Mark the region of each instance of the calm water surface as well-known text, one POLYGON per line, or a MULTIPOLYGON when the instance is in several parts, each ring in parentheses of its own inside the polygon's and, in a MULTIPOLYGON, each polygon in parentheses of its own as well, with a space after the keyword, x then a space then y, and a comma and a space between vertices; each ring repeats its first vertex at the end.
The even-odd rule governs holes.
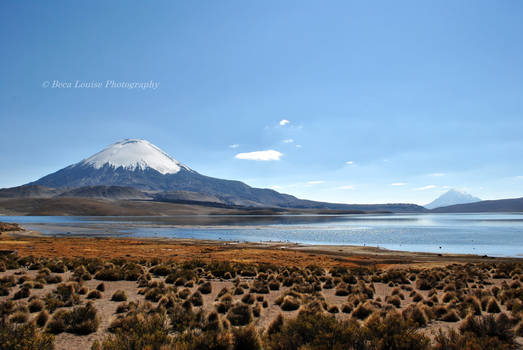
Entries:
POLYGON ((396 214, 374 215, 328 215, 242 216, 192 216, 158 217, 45 217, 11 216, 0 217, 1 221, 22 223, 27 229, 37 230, 49 235, 64 235, 77 234, 98 236, 102 235, 147 237, 191 238, 236 241, 285 241, 308 244, 355 245, 378 246, 384 248, 398 250, 449 253, 469 253, 493 256, 516 256, 523 257, 523 213, 507 213, 505 214, 396 214))

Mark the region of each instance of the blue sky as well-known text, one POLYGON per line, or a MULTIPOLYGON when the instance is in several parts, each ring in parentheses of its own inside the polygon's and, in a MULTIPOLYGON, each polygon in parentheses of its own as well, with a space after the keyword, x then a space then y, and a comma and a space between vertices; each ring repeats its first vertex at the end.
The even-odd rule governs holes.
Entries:
POLYGON ((463 189, 484 199, 523 197, 523 20, 522 1, 443 1, 125 1, 53 2, 5 1, 0 4, 1 51, 0 81, 0 187, 18 186, 78 161, 123 138, 145 138, 199 172, 216 177, 241 180, 255 187, 269 187, 304 198, 347 203, 405 202, 426 203, 450 187, 463 189), (158 89, 105 88, 106 80, 122 82, 158 82, 158 89), (237 158, 237 154, 269 150, 281 153, 278 160, 257 161, 237 158), (62 83, 103 83, 103 88, 56 88, 43 86, 56 80, 62 83))

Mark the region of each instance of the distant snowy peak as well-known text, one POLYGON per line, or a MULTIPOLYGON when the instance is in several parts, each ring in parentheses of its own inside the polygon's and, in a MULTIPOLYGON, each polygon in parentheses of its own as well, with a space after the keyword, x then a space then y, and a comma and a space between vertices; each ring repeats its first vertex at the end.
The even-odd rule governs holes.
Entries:
POLYGON ((452 189, 445 193, 440 196, 432 202, 424 206, 428 209, 433 209, 452 205, 461 204, 471 203, 481 201, 481 199, 477 197, 471 195, 463 191, 452 189))
POLYGON ((143 170, 150 168, 155 170, 164 175, 169 174, 176 174, 183 168, 190 171, 188 167, 178 161, 148 141, 140 139, 125 139, 110 146, 98 153, 82 161, 77 165, 86 165, 99 169, 107 165, 116 169, 121 167, 129 171, 139 170, 143 170))

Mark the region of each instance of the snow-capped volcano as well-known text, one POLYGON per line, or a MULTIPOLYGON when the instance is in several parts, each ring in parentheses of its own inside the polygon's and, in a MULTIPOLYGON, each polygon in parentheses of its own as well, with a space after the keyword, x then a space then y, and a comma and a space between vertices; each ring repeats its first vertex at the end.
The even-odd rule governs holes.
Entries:
POLYGON ((286 205, 299 201, 295 197, 279 193, 273 190, 253 188, 239 181, 223 180, 202 175, 181 163, 159 148, 146 140, 134 139, 126 139, 116 143, 97 153, 75 164, 69 166, 29 184, 59 189, 77 189, 86 187, 109 186, 129 187, 140 190, 154 193, 158 196, 169 199, 173 197, 174 191, 177 199, 182 191, 185 197, 201 197, 203 201, 212 198, 221 203, 243 205, 286 205))
POLYGON ((425 205, 425 208, 431 209, 453 205, 471 203, 481 201, 481 199, 477 197, 471 195, 463 191, 452 189, 445 193, 440 196, 429 204, 425 205))
POLYGON ((159 148, 146 140, 140 139, 126 139, 115 143, 102 151, 84 160, 80 164, 91 166, 97 169, 108 166, 116 169, 120 167, 127 170, 133 171, 137 169, 144 170, 148 168, 153 169, 164 175, 167 174, 175 174, 179 172, 181 168, 190 169, 170 156, 159 148))

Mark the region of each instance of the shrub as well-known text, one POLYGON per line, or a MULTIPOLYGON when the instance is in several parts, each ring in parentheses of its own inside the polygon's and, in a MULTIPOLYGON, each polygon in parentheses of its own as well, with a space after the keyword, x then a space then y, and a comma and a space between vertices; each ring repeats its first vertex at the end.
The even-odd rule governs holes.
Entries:
POLYGON ((96 290, 101 291, 99 292, 104 292, 105 290, 105 285, 102 281, 102 283, 98 284, 96 288, 96 290))
POLYGON ((203 298, 200 292, 196 291, 189 299, 189 301, 193 304, 191 305, 198 306, 202 306, 203 304, 203 298))
POLYGON ((523 321, 520 321, 516 326, 514 332, 518 337, 523 337, 523 321))
POLYGON ((255 298, 252 294, 248 293, 241 298, 241 300, 242 302, 248 304, 253 304, 255 302, 255 298))
POLYGON ((441 318, 441 320, 445 322, 456 322, 460 320, 459 316, 458 315, 455 310, 451 309, 450 308, 441 318))
POLYGON ((216 309, 218 312, 223 314, 227 312, 232 306, 233 300, 232 296, 230 294, 226 294, 219 300, 221 301, 215 305, 216 309))
POLYGON ((253 315, 255 317, 260 317, 261 311, 261 306, 258 302, 252 309, 253 315))
POLYGON ((54 313, 54 314, 52 318, 47 324, 47 330, 48 332, 53 334, 57 334, 61 333, 65 331, 67 326, 66 324, 67 314, 68 316, 68 311, 64 310, 59 310, 54 313))
POLYGON ((25 323, 27 322, 29 318, 29 314, 27 312, 21 311, 17 311, 11 316, 10 321, 14 323, 25 323))
POLYGON ((494 298, 490 298, 487 305, 486 310, 489 313, 497 313, 501 312, 500 308, 498 304, 494 298))
POLYGON ((337 296, 346 296, 350 294, 349 290, 344 287, 338 287, 338 289, 336 289, 335 294, 337 296))
POLYGON ((416 288, 420 290, 428 290, 432 289, 432 285, 425 279, 421 278, 418 278, 416 282, 416 288))
POLYGON ((288 320, 285 324, 281 318, 277 319, 269 328, 267 334, 268 341, 267 348, 273 350, 282 349, 363 349, 365 339, 362 338, 359 325, 354 321, 337 322, 334 316, 305 311, 300 311, 295 319, 288 320), (276 325, 273 324, 277 321, 276 325))
POLYGON ((12 324, 4 319, 0 319, 0 350, 50 350, 54 349, 54 338, 52 335, 40 332, 33 322, 19 325, 12 324))
POLYGON ((74 276, 75 280, 83 280, 88 281, 86 280, 91 280, 92 278, 91 274, 88 272, 84 265, 81 265, 74 269, 73 278, 74 276))
POLYGON ((373 311, 372 307, 368 304, 366 303, 362 303, 364 304, 359 304, 354 311, 353 310, 352 316, 358 319, 362 320, 366 319, 369 315, 371 315, 373 311))
POLYGON ((253 293, 264 294, 268 294, 269 292, 269 288, 267 284, 262 280, 255 280, 250 288, 250 292, 253 293))
POLYGON ((283 299, 280 305, 281 309, 284 311, 291 311, 296 310, 298 309, 300 305, 300 301, 295 297, 291 295, 286 295, 283 299))
POLYGON ((8 296, 10 293, 10 288, 6 286, 0 286, 0 297, 3 296, 8 296))
POLYGON ((118 290, 114 292, 111 298, 112 301, 119 302, 125 301, 127 300, 127 296, 125 291, 121 290, 118 290))
POLYGON ((228 289, 225 287, 221 289, 217 295, 217 298, 221 298, 224 295, 228 293, 228 289))
POLYGON ((95 279, 103 281, 115 281, 122 280, 124 279, 124 275, 121 270, 121 269, 116 268, 112 267, 114 268, 105 268, 97 272, 94 277, 95 279))
POLYGON ((37 326, 41 328, 43 328, 46 324, 49 318, 49 314, 46 310, 42 310, 37 316, 35 320, 37 326))
POLYGON ((13 299, 16 300, 27 298, 30 296, 30 292, 29 288, 24 287, 19 290, 14 294, 13 299))
POLYGON ((508 344, 504 344, 498 339, 494 337, 478 337, 472 333, 468 332, 463 334, 459 334, 453 329, 451 329, 445 333, 440 329, 434 340, 435 344, 433 348, 439 350, 487 350, 491 349, 504 350, 509 350, 514 348, 508 344))
POLYGON ((198 287, 198 291, 202 294, 210 294, 212 291, 212 286, 210 282, 205 282, 205 283, 201 285, 198 287))
POLYGON ((102 298, 102 295, 100 291, 96 290, 93 290, 89 292, 86 297, 88 299, 98 299, 102 298))
POLYGON ((123 303, 118 305, 116 310, 115 313, 118 314, 124 313, 129 311, 131 307, 130 303, 123 303))
POLYGON ((347 313, 347 314, 351 313, 353 309, 353 305, 349 303, 345 303, 344 305, 343 303, 341 310, 343 313, 347 313))
POLYGON ((388 303, 395 306, 396 308, 400 308, 401 306, 401 302, 400 298, 396 295, 393 296, 389 297, 388 296, 387 303, 388 303))
POLYGON ((33 299, 29 304, 29 311, 32 313, 41 311, 44 307, 45 306, 42 300, 38 299, 33 299))
POLYGON ((202 311, 196 312, 196 313, 190 308, 186 308, 176 303, 173 307, 168 310, 168 315, 170 319, 173 331, 181 333, 188 329, 196 326, 203 322, 204 315, 202 311))
POLYGON ((97 314, 97 311, 91 303, 89 303, 84 306, 75 307, 70 311, 60 310, 54 314, 51 320, 48 324, 48 331, 55 334, 63 332, 67 332, 80 335, 84 335, 96 332, 99 326, 100 320, 97 314))
POLYGON ((416 325, 411 324, 402 318, 396 311, 388 312, 385 317, 381 317, 376 314, 372 315, 365 323, 366 330, 374 349, 392 349, 417 350, 428 349, 430 340, 416 331, 416 325))
POLYGON ((227 315, 227 319, 231 322, 232 325, 237 326, 241 326, 249 324, 253 319, 252 312, 250 306, 242 303, 236 303, 229 311, 227 315))
POLYGON ((165 288, 159 286, 157 287, 153 287, 147 290, 145 294, 145 299, 149 301, 156 302, 158 302, 161 298, 167 291, 165 288))
POLYGON ((62 277, 59 275, 48 275, 44 278, 47 284, 56 284, 62 282, 62 277))
POLYGON ((187 299, 191 292, 188 288, 186 288, 184 289, 179 292, 178 291, 178 296, 182 299, 187 299))
POLYGON ((339 313, 339 308, 335 305, 330 306, 327 310, 328 312, 332 314, 339 313))
POLYGON ((267 329, 267 334, 269 337, 273 334, 281 332, 284 322, 283 315, 280 313, 269 325, 267 329))
POLYGON ((279 290, 280 288, 280 282, 275 280, 271 280, 270 282, 269 280, 268 286, 270 290, 279 290))
POLYGON ((495 337, 506 343, 512 343, 514 339, 514 334, 511 329, 512 325, 508 319, 504 314, 500 314, 496 319, 493 315, 481 316, 475 316, 469 315, 460 326, 459 329, 462 334, 469 332, 473 333, 477 337, 495 337))
POLYGON ((259 350, 263 349, 261 339, 256 329, 253 324, 251 324, 246 327, 242 327, 233 329, 233 347, 235 350, 239 350, 243 349, 248 350, 259 350))
POLYGON ((171 268, 168 266, 162 265, 158 265, 156 266, 155 266, 149 270, 150 272, 151 273, 158 276, 166 276, 171 272, 171 268))
POLYGON ((402 314, 404 318, 408 321, 413 324, 417 324, 420 327, 425 327, 428 323, 428 318, 426 314, 419 306, 415 305, 412 305, 405 309, 402 314))
POLYGON ((128 322, 123 323, 121 328, 116 329, 115 334, 107 336, 102 342, 96 341, 93 345, 92 350, 113 350, 136 349, 144 349, 159 350, 163 346, 171 343, 171 339, 168 334, 168 329, 166 325, 166 319, 164 314, 154 313, 151 314, 143 313, 133 315, 129 316, 128 322))
POLYGON ((476 297, 468 296, 465 300, 462 306, 463 307, 464 307, 466 311, 471 312, 475 315, 481 315, 481 305, 479 301, 476 297))
POLYGON ((171 349, 196 350, 231 350, 233 345, 233 340, 231 332, 227 330, 227 331, 218 332, 214 331, 200 332, 192 330, 185 333, 179 337, 175 338, 174 347, 171 349))

